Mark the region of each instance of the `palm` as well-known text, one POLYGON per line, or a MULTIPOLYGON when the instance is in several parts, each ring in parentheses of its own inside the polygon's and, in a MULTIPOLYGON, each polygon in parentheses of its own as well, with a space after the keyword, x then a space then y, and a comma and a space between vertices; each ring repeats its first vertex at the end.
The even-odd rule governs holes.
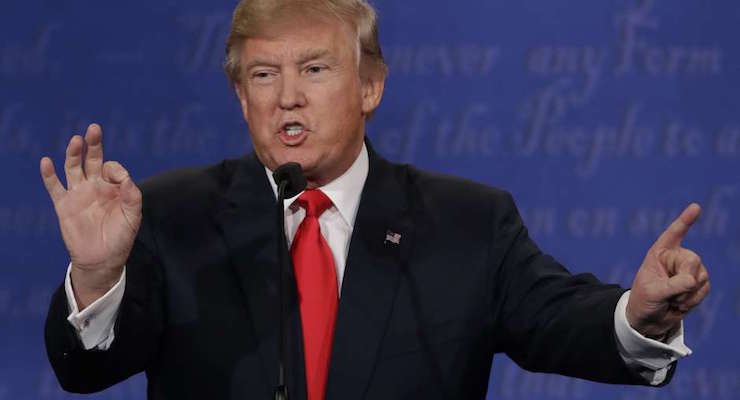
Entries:
POLYGON ((73 264, 81 268, 101 268, 119 266, 123 264, 133 242, 137 228, 134 223, 136 216, 127 216, 122 207, 122 200, 120 194, 120 185, 108 183, 99 178, 93 181, 86 181, 72 190, 68 190, 67 195, 60 200, 57 206, 57 212, 63 237, 73 264))

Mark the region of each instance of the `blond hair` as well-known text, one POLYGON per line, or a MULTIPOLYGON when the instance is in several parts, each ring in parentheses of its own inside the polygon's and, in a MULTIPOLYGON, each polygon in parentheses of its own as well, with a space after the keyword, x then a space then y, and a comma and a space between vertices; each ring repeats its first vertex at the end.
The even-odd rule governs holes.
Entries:
POLYGON ((361 76, 366 77, 370 74, 380 74, 383 78, 387 73, 387 67, 384 61, 378 37, 377 14, 371 5, 366 0, 241 0, 235 9, 233 14, 231 27, 226 44, 226 58, 223 66, 227 76, 234 86, 241 82, 242 67, 241 62, 241 53, 244 41, 248 38, 256 36, 264 32, 271 22, 289 15, 307 15, 337 18, 356 30, 358 39, 358 60, 361 76))

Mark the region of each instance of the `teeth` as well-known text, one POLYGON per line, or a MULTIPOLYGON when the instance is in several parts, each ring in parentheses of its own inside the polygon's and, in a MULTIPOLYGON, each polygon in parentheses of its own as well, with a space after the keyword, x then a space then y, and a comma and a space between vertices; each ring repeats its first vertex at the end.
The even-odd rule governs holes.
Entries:
POLYGON ((302 125, 298 124, 291 124, 285 126, 285 131, 288 136, 294 136, 298 135, 303 132, 304 129, 302 125))

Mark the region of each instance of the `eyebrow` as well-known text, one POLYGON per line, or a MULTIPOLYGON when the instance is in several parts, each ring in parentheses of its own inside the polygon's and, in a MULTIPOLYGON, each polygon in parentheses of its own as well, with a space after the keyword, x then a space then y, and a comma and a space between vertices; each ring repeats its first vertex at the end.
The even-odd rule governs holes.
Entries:
POLYGON ((255 58, 255 59, 249 61, 244 67, 244 71, 248 71, 255 67, 259 65, 276 66, 278 65, 278 63, 272 60, 263 59, 259 58, 255 58))
MULTIPOLYGON (((308 49, 298 54, 296 64, 300 65, 312 60, 318 59, 324 57, 328 57, 332 62, 335 58, 331 56, 331 52, 326 49, 308 49)), ((258 57, 250 61, 244 66, 244 70, 248 71, 258 65, 275 66, 279 65, 278 61, 258 57)))

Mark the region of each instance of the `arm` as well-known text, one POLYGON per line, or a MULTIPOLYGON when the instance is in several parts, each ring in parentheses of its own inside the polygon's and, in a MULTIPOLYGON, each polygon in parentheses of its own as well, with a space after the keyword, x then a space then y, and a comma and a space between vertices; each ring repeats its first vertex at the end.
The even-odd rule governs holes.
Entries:
POLYGON ((162 279, 161 268, 155 255, 148 247, 146 236, 149 229, 142 228, 127 262, 126 275, 126 283, 118 314, 115 319, 114 338, 106 351, 95 349, 86 350, 77 333, 67 320, 69 309, 66 293, 62 285, 54 294, 46 321, 45 336, 48 357, 63 389, 71 392, 82 393, 90 393, 100 391, 133 375, 146 369, 157 350, 163 327, 162 279))
POLYGON ((491 285, 494 290, 494 302, 497 329, 500 329, 504 344, 503 350, 519 365, 530 371, 554 373, 608 383, 639 384, 647 382, 627 366, 621 357, 614 329, 614 312, 624 289, 614 285, 605 285, 590 274, 572 275, 559 263, 551 257, 542 253, 530 238, 511 197, 507 194, 503 200, 497 203, 493 213, 494 234, 490 260, 495 267, 491 285))
POLYGON ((675 360, 691 353, 685 346, 680 329, 683 316, 706 296, 709 289, 707 273, 697 256, 688 250, 678 248, 682 237, 698 216, 698 207, 692 205, 672 224, 649 251, 635 279, 631 296, 616 286, 602 284, 590 274, 571 275, 551 257, 542 254, 528 236, 511 198, 507 196, 504 206, 495 213, 501 257, 497 277, 503 287, 498 291, 506 294, 501 320, 507 327, 506 332, 511 349, 509 355, 523 367, 536 371, 561 373, 566 375, 611 383, 667 384, 675 371, 675 360), (666 340, 669 346, 654 339, 666 340))
POLYGON ((73 327, 67 320, 70 310, 64 285, 60 286, 53 296, 46 322, 45 340, 49 359, 62 387, 69 391, 87 393, 101 390, 145 369, 156 348, 162 328, 161 267, 157 259, 151 230, 140 224, 146 211, 142 209, 142 195, 124 168, 116 162, 103 162, 102 133, 98 125, 91 124, 84 138, 74 135, 67 148, 64 169, 68 185, 64 188, 56 175, 52 161, 46 157, 41 160, 41 175, 54 205, 62 235, 71 259, 70 278, 78 311, 83 311, 106 293, 119 281, 126 265, 126 283, 113 333, 115 339, 107 351, 86 350, 73 327), (88 149, 83 157, 84 146, 88 149))

